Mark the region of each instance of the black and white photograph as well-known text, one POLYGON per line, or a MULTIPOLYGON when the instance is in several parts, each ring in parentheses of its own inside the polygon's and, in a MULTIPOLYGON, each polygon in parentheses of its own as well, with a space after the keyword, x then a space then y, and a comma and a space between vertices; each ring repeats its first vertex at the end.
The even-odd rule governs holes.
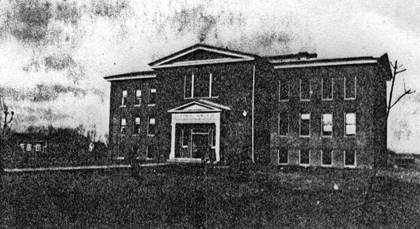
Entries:
POLYGON ((413 0, 355 0, 345 1, 323 0, 161 0, 0 0, 0 228, 420 228, 420 2, 413 0))

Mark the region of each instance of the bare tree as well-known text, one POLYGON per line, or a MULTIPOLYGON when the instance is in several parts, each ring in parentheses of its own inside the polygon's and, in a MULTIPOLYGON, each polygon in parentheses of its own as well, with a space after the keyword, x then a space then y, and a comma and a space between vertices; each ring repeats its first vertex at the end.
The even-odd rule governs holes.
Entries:
POLYGON ((9 110, 8 106, 5 104, 4 100, 0 95, 0 112, 1 110, 0 116, 0 124, 1 128, 0 139, 0 184, 2 184, 2 182, 1 175, 2 175, 4 171, 3 166, 3 152, 6 148, 5 145, 8 138, 8 136, 10 129, 10 125, 13 120, 14 114, 14 112, 9 110), (2 118, 1 116, 2 114, 3 116, 2 118))
POLYGON ((397 59, 394 63, 390 62, 391 68, 392 66, 392 81, 390 90, 390 94, 388 103, 386 116, 387 118, 388 119, 390 111, 397 103, 401 101, 401 99, 405 97, 407 95, 413 94, 417 91, 410 89, 412 88, 407 89, 404 81, 404 89, 403 93, 399 95, 397 99, 393 102, 392 99, 394 90, 395 80, 397 75, 406 71, 406 69, 402 66, 404 65, 399 65, 397 59))

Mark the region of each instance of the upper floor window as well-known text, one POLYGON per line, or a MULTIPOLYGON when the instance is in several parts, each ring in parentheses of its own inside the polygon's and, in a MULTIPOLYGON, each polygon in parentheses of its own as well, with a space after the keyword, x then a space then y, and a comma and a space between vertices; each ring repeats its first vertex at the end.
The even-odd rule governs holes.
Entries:
POLYGON ((333 98, 333 79, 329 77, 324 77, 326 78, 322 78, 322 100, 332 100, 333 98))
POLYGON ((333 115, 331 114, 322 114, 322 121, 321 119, 322 125, 322 136, 332 136, 333 128, 333 115))
POLYGON ((40 152, 41 150, 41 144, 36 144, 35 146, 35 150, 36 152, 40 152))
POLYGON ((121 119, 120 133, 122 134, 126 134, 126 125, 127 127, 126 119, 124 118, 121 119))
POLYGON ((278 115, 278 134, 281 136, 285 136, 287 135, 289 130, 288 115, 287 113, 283 112, 278 115))
POLYGON ((348 136, 354 136, 356 133, 356 114, 354 113, 346 113, 345 116, 345 135, 348 136))
POLYGON ((356 76, 346 76, 348 77, 344 77, 344 99, 355 99, 356 97, 356 76))
POLYGON ((155 105, 156 103, 156 97, 157 97, 156 93, 157 93, 155 88, 151 88, 150 90, 150 94, 149 105, 155 105))
POLYGON ((134 124, 135 122, 134 129, 134 133, 135 135, 139 135, 140 133, 140 117, 135 117, 134 124))
POLYGON ((26 151, 31 151, 32 149, 32 145, 31 144, 27 144, 26 147, 26 151))
POLYGON ((308 79, 301 79, 300 82, 300 100, 310 100, 311 94, 311 89, 310 80, 308 79))
POLYGON ((148 134, 149 136, 153 136, 155 135, 155 131, 156 121, 154 117, 150 117, 149 119, 148 130, 148 134))
POLYGON ((142 95, 141 90, 137 89, 136 92, 135 97, 136 95, 135 102, 135 106, 141 106, 142 95))
POLYGON ((289 82, 286 80, 280 80, 279 83, 279 101, 287 101, 289 98, 289 93, 290 89, 289 82))
POLYGON ((217 80, 217 79, 213 77, 212 73, 200 72, 196 72, 192 74, 185 76, 184 81, 184 97, 187 98, 206 98, 213 97, 217 95, 216 87, 214 87, 215 80, 217 80))
POLYGON ((123 90, 122 93, 121 106, 126 106, 127 104, 127 100, 128 94, 127 90, 123 90))
POLYGON ((305 137, 309 137, 310 135, 310 125, 311 115, 308 113, 304 114, 301 114, 300 117, 300 136, 305 137))

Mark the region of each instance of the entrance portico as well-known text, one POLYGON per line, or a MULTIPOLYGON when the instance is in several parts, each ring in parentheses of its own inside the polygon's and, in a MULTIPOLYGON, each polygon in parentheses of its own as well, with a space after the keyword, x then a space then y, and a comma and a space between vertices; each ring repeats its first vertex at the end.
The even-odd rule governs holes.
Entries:
POLYGON ((171 150, 169 156, 169 160, 172 161, 199 162, 203 156, 204 153, 207 149, 216 162, 220 162, 220 136, 221 114, 222 110, 229 110, 231 108, 205 100, 197 100, 170 110, 167 112, 172 113, 171 118, 171 150))

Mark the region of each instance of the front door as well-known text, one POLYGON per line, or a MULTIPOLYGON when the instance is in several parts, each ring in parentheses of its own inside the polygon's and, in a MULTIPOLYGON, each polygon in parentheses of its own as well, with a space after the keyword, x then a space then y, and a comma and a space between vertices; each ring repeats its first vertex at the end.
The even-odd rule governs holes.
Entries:
POLYGON ((201 159, 209 146, 209 134, 207 133, 193 133, 192 136, 192 157, 201 159))

